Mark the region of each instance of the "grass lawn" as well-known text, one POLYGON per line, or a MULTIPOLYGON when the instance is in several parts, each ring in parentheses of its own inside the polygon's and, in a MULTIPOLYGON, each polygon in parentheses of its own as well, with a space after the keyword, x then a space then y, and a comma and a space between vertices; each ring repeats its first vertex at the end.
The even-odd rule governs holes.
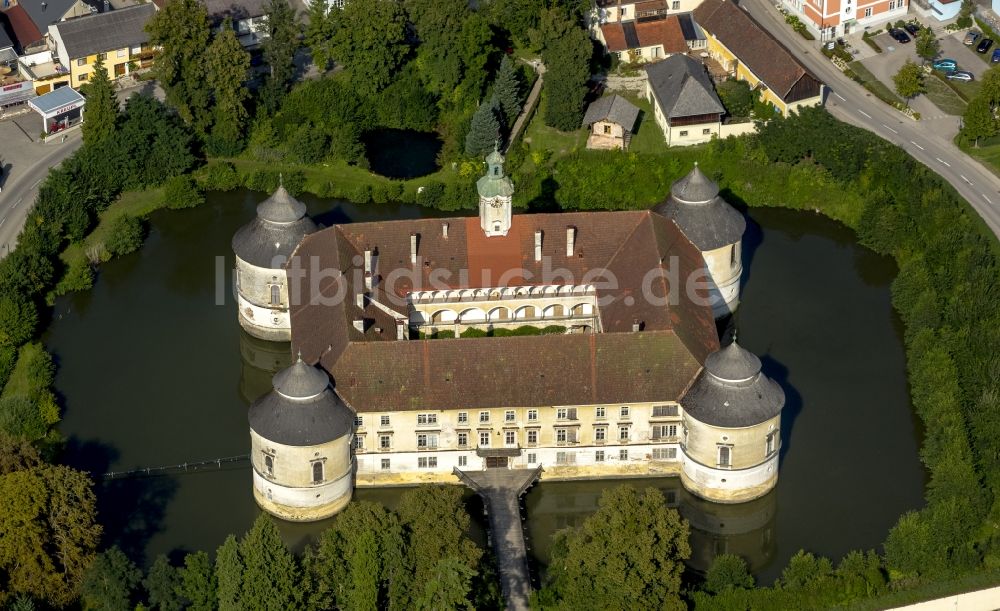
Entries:
POLYGON ((29 395, 33 392, 28 377, 28 369, 27 364, 34 357, 42 353, 44 350, 40 342, 30 342, 22 346, 19 350, 17 363, 8 381, 4 388, 1 397, 6 398, 15 395, 29 395))
POLYGON ((855 74, 864 88, 883 101, 889 104, 897 103, 904 104, 903 100, 896 95, 888 86, 880 81, 858 60, 847 65, 855 74))
POLYGON ((547 102, 544 85, 541 97, 536 110, 522 136, 522 141, 529 150, 543 150, 550 151, 557 156, 565 155, 575 150, 585 149, 587 136, 587 130, 582 128, 569 132, 563 132, 545 125, 543 117, 547 102))
POLYGON ((641 111, 630 143, 629 151, 643 153, 651 153, 662 152, 668 149, 663 132, 655 120, 652 106, 646 98, 638 95, 624 95, 627 99, 638 107, 641 111))
POLYGON ((81 244, 71 244, 60 254, 60 258, 69 266, 75 263, 80 264, 85 257, 88 249, 104 242, 112 221, 119 216, 126 215, 144 218, 154 211, 165 206, 162 188, 155 188, 150 190, 125 192, 105 210, 101 213, 98 225, 84 240, 81 244))
POLYGON ((961 98, 956 91, 947 85, 938 78, 930 76, 925 79, 926 90, 925 96, 940 109, 944 113, 957 116, 963 114, 968 104, 961 98))
POLYGON ((963 152, 982 162, 984 166, 1000 177, 1000 136, 996 136, 986 139, 980 140, 978 148, 963 142, 956 136, 955 142, 963 152))
POLYGON ((982 85, 980 81, 967 82, 948 79, 939 71, 933 71, 930 77, 926 78, 926 82, 933 80, 937 80, 943 83, 954 91, 967 103, 978 93, 982 85))

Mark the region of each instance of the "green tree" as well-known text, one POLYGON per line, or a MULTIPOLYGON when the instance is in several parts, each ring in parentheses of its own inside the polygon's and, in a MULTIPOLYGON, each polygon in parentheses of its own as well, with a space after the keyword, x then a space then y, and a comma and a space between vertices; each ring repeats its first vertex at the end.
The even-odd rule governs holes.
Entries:
POLYGON ((150 96, 135 95, 128 99, 117 136, 117 142, 122 151, 119 171, 125 176, 124 188, 144 188, 161 184, 169 177, 183 173, 192 168, 195 162, 192 137, 189 130, 183 125, 176 115, 161 102, 150 96))
POLYGON ((150 607, 159 611, 179 611, 185 606, 180 593, 181 589, 181 575, 177 568, 173 566, 165 555, 159 555, 150 568, 146 577, 142 582, 147 594, 147 600, 150 607))
POLYGON ((565 607, 576 609, 642 608, 647 609, 685 609, 680 593, 683 563, 690 555, 688 523, 674 510, 666 507, 662 493, 650 487, 641 493, 631 486, 620 486, 605 491, 600 499, 598 511, 577 528, 560 532, 554 545, 550 567, 553 588, 565 607))
POLYGON ((213 127, 208 141, 210 152, 217 155, 235 155, 241 148, 241 142, 248 116, 244 104, 249 95, 246 83, 250 67, 250 58, 236 37, 231 21, 227 18, 212 42, 205 57, 207 78, 214 84, 213 127))
POLYGON ((89 147, 102 148, 112 141, 114 137, 119 105, 108 72, 105 67, 103 58, 99 55, 93 71, 93 77, 86 87, 87 102, 84 109, 83 122, 81 129, 84 143, 89 147))
POLYGON ((980 139, 991 137, 997 133, 998 123, 994 112, 985 96, 977 94, 969 103, 963 116, 961 135, 967 142, 972 142, 978 148, 980 139))
POLYGON ((362 96, 370 97, 391 83, 393 76, 400 67, 409 51, 406 32, 406 16, 400 4, 394 0, 373 0, 369 2, 348 2, 342 10, 331 12, 336 27, 332 42, 334 58, 342 63, 350 74, 356 89, 362 96))
POLYGON ((43 462, 38 450, 29 441, 0 432, 0 477, 14 472, 33 469, 42 466, 43 462))
POLYGON ((465 150, 468 155, 479 157, 483 156, 493 149, 500 134, 500 125, 496 114, 500 111, 495 104, 496 100, 481 104, 474 115, 465 142, 465 150))
POLYGON ((327 0, 310 0, 308 7, 308 24, 305 30, 305 43, 310 50, 313 62, 321 73, 326 71, 333 60, 332 40, 334 33, 334 20, 329 14, 329 5, 327 0))
POLYGON ((973 0, 962 0, 959 16, 955 23, 959 29, 972 27, 973 23, 972 15, 975 13, 975 4, 973 0))
POLYGON ((194 128, 199 135, 206 136, 211 122, 210 105, 212 84, 208 80, 205 70, 205 54, 209 47, 210 35, 207 10, 202 2, 195 0, 169 0, 146 25, 151 44, 160 48, 153 70, 156 77, 166 93, 167 99, 177 110, 182 119, 194 128))
MULTIPOLYGON (((0 575, 4 575, 4 586, 0 591, 9 594, 24 594, 58 607, 64 606, 76 599, 86 570, 93 559, 102 528, 95 522, 96 502, 89 476, 65 466, 39 464, 0 475, 0 575)), ((0 592, 0 605, 4 595, 0 592)))
POLYGON ((564 131, 571 131, 580 128, 583 114, 583 104, 586 93, 586 84, 590 75, 590 60, 593 50, 592 44, 586 31, 562 9, 554 8, 543 12, 540 27, 545 45, 542 55, 546 68, 544 79, 545 108, 543 118, 546 125, 564 131))
POLYGON ((106 250, 113 256, 121 256, 138 250, 142 245, 145 233, 141 219, 128 215, 122 214, 115 218, 110 224, 107 237, 104 243, 106 250))
POLYGON ((720 554, 715 558, 706 574, 705 589, 714 593, 720 593, 735 589, 750 589, 754 587, 754 578, 750 574, 745 560, 740 556, 733 554, 720 554))
POLYGON ((117 547, 113 547, 98 555, 87 571, 82 590, 82 597, 85 608, 104 611, 131 611, 134 607, 133 599, 142 578, 142 573, 130 559, 117 547))
POLYGON ((29 397, 22 395, 13 395, 0 398, 0 431, 17 438, 33 441, 40 439, 48 432, 48 424, 45 420, 37 403, 29 397))
POLYGON ((501 110, 505 118, 505 125, 512 126, 521 110, 522 95, 521 90, 522 85, 518 74, 513 62, 508 55, 504 55, 500 66, 494 86, 494 94, 498 101, 501 110))
POLYGON ((300 572, 296 559, 281 541, 277 528, 269 515, 262 513, 240 543, 239 552, 244 568, 240 598, 244 609, 248 611, 281 611, 297 608, 302 598, 299 586, 300 572))
POLYGON ((0 296, 0 344, 15 347, 21 345, 32 337, 36 328, 38 320, 37 309, 31 301, 15 293, 11 293, 0 296))
POLYGON ((910 99, 925 91, 924 79, 924 74, 920 66, 908 59, 893 78, 896 92, 902 97, 907 100, 907 106, 910 99))
POLYGON ((829 560, 821 557, 817 558, 812 554, 799 550, 790 560, 788 566, 783 570, 781 580, 783 586, 787 589, 802 589, 820 581, 831 574, 833 569, 829 560))
POLYGON ((203 551, 190 553, 185 556, 185 566, 180 569, 180 582, 177 589, 178 594, 188 602, 188 611, 213 611, 219 607, 219 600, 216 590, 216 579, 215 572, 208 554, 203 551))
POLYGON ((716 89, 720 99, 729 117, 744 118, 749 118, 753 111, 755 95, 747 82, 739 79, 731 78, 717 85, 716 89))
POLYGON ((276 111, 295 76, 295 68, 294 57, 300 45, 301 28, 295 17, 295 12, 286 0, 268 0, 266 22, 267 36, 262 43, 264 59, 270 68, 261 93, 261 99, 264 109, 269 113, 276 111))
POLYGON ((243 611, 242 593, 245 569, 240 552, 239 543, 235 536, 229 535, 217 551, 215 563, 215 580, 217 588, 218 604, 219 611, 243 611))
POLYGON ((455 558, 444 558, 437 563, 430 579, 424 585, 423 593, 417 598, 415 608, 421 610, 432 611, 440 609, 474 609, 469 600, 472 589, 472 580, 478 573, 460 560, 455 558))
POLYGON ((940 51, 940 44, 934 32, 928 27, 923 27, 916 36, 915 46, 917 54, 924 59, 930 61, 937 57, 940 51))

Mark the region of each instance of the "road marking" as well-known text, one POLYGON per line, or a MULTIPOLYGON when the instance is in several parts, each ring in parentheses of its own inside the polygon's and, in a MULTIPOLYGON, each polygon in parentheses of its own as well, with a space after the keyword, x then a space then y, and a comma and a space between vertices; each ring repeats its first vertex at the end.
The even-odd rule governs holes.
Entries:
POLYGON ((921 150, 926 150, 922 146, 913 141, 911 141, 911 145, 912 144, 921 150))
POLYGON ((970 185, 970 186, 973 185, 972 181, 971 181, 963 175, 960 175, 960 178, 970 185))
POLYGON ((945 165, 948 167, 951 167, 949 163, 939 158, 936 158, 936 160, 945 165))
POLYGON ((842 96, 839 94, 835 92, 833 92, 833 96, 834 95, 839 99, 842 101, 846 101, 846 99, 842 96))
POLYGON ((6 220, 6 216, 1 220, 0 221, 0 226, 2 226, 6 220))
POLYGON ((20 198, 13 204, 12 208, 15 208, 22 202, 23 198, 24 197, 20 198))
POLYGON ((31 185, 31 189, 33 189, 40 183, 42 179, 40 179, 36 181, 31 185))
POLYGON ((898 131, 888 126, 889 125, 882 124, 885 128, 894 133, 896 134, 900 133, 898 131))
POLYGON ((862 110, 859 109, 858 112, 866 117, 870 119, 872 118, 871 115, 868 114, 862 110))
POLYGON ((989 197, 988 198, 985 194, 981 194, 984 199, 989 203, 992 204, 992 202, 989 197))

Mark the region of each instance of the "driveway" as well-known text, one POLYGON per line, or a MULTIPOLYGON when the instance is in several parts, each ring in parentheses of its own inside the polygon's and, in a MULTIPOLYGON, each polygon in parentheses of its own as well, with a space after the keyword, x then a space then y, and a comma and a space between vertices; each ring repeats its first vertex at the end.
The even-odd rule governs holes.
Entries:
POLYGON ((978 80, 989 67, 988 63, 971 47, 964 45, 962 41, 968 31, 963 30, 956 33, 948 34, 940 39, 941 58, 950 58, 956 60, 960 69, 972 72, 978 80))
MULTIPOLYGON (((907 60, 920 64, 922 60, 916 54, 914 42, 902 44, 898 43, 887 34, 883 33, 876 36, 874 40, 882 48, 883 52, 866 59, 862 60, 862 64, 880 81, 887 86, 890 90, 895 91, 893 78, 907 60)), ((940 109, 924 96, 920 95, 910 100, 910 106, 923 117, 929 119, 944 116, 940 109)))

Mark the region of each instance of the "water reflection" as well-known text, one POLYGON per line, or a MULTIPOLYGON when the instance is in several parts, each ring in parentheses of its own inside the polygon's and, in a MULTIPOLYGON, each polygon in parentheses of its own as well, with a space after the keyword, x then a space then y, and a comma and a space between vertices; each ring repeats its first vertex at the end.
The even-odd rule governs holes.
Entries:
POLYGON ((272 390, 272 378, 275 373, 292 364, 290 342, 269 342, 251 336, 241 328, 239 336, 241 363, 240 386, 240 394, 244 401, 248 404, 272 390))
MULTIPOLYGON (((698 572, 705 572, 719 553, 733 553, 742 556, 754 573, 769 564, 776 551, 774 529, 777 510, 777 495, 773 492, 752 502, 732 505, 714 503, 700 499, 686 491, 678 478, 642 479, 625 482, 640 489, 654 487, 663 493, 668 507, 675 508, 690 524, 690 542, 692 553, 688 566, 698 572)), ((624 483, 604 480, 576 482, 544 482, 532 489, 525 498, 525 508, 529 518, 526 522, 526 533, 534 560, 544 567, 550 560, 553 533, 564 528, 577 527, 597 511, 600 497, 604 490, 624 483)))

